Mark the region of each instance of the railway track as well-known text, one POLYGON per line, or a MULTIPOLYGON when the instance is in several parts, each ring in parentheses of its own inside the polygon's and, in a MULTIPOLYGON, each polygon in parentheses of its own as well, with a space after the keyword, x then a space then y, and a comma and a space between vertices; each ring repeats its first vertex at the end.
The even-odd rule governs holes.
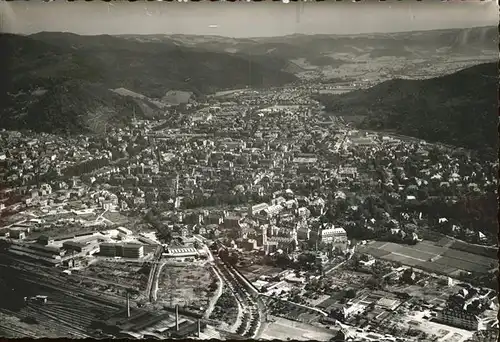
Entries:
MULTIPOLYGON (((33 319, 37 321, 37 325, 40 325, 44 327, 48 327, 53 331, 57 331, 57 337, 63 337, 71 335, 73 336, 74 332, 79 334, 79 332, 73 331, 72 327, 68 327, 61 324, 59 320, 55 320, 41 312, 36 308, 27 306, 29 307, 22 308, 21 312, 15 314, 19 317, 33 319)), ((45 333, 42 330, 40 333, 41 334, 45 333)))
MULTIPOLYGON (((42 276, 26 275, 22 280, 39 286, 47 288, 55 292, 56 296, 59 293, 63 294, 67 297, 66 302, 70 298, 76 299, 80 305, 84 304, 112 309, 116 309, 124 306, 114 302, 110 302, 110 300, 103 298, 103 294, 97 294, 89 293, 88 290, 67 285, 61 286, 60 281, 53 280, 42 276)), ((52 297, 54 293, 51 293, 52 297)))
POLYGON ((62 327, 65 332, 73 336, 82 338, 93 337, 86 333, 86 329, 78 326, 76 326, 77 319, 73 316, 64 315, 66 316, 61 315, 61 312, 55 313, 50 310, 41 306, 39 307, 32 308, 33 312, 31 316, 35 318, 39 321, 46 321, 44 322, 52 325, 54 322, 62 327))
MULTIPOLYGON (((9 336, 15 338, 22 337, 35 338, 40 337, 33 333, 26 330, 11 326, 7 326, 3 324, 4 325, 0 325, 0 332, 13 333, 14 333, 14 336, 9 336)), ((4 337, 10 337, 8 336, 1 336, 4 337)))
MULTIPOLYGON (((61 333, 61 337, 66 336, 74 338, 84 338, 95 337, 90 328, 92 322, 101 314, 110 314, 118 309, 123 307, 124 303, 122 298, 112 299, 105 295, 101 294, 69 284, 62 278, 45 271, 35 273, 24 269, 15 269, 16 274, 10 274, 12 280, 21 284, 26 284, 30 293, 36 292, 48 295, 48 302, 44 304, 33 302, 28 302, 27 305, 18 312, 8 312, 9 315, 21 318, 26 318, 30 317, 47 327, 53 328, 55 332, 61 333)), ((3 265, 0 265, 0 273, 5 272, 1 269, 3 265)), ((13 267, 9 267, 11 272, 13 267)))
POLYGON ((97 308, 103 309, 97 305, 85 304, 75 306, 75 303, 63 295, 51 294, 48 303, 44 304, 33 302, 28 302, 26 307, 21 311, 24 317, 32 317, 41 322, 45 322, 49 326, 57 325, 62 326, 60 330, 73 336, 78 337, 96 337, 88 333, 91 323, 95 318, 95 314, 91 312, 97 308))
POLYGON ((67 306, 60 305, 56 304, 56 305, 45 304, 42 308, 48 310, 59 316, 63 318, 67 318, 71 320, 78 319, 78 325, 86 327, 90 325, 94 319, 95 315, 90 312, 88 312, 78 309, 73 309, 67 306))
POLYGON ((153 260, 151 263, 151 268, 149 276, 148 281, 146 292, 150 302, 152 303, 156 301, 156 288, 160 272, 163 266, 162 265, 158 265, 162 255, 162 248, 160 245, 155 252, 153 260))
MULTIPOLYGON (((19 262, 15 259, 16 264, 10 263, 10 259, 0 260, 0 267, 4 267, 10 270, 15 270, 23 275, 23 280, 25 276, 39 277, 42 284, 51 282, 62 287, 71 288, 74 293, 86 293, 94 298, 99 297, 108 299, 104 302, 100 300, 101 304, 107 305, 105 302, 122 302, 122 297, 115 296, 108 294, 104 294, 87 289, 83 289, 68 282, 68 279, 75 281, 85 279, 86 277, 79 275, 73 275, 61 277, 60 270, 50 267, 38 265, 35 265, 23 260, 19 262)), ((104 283, 102 280, 96 279, 96 282, 100 283, 104 283)))

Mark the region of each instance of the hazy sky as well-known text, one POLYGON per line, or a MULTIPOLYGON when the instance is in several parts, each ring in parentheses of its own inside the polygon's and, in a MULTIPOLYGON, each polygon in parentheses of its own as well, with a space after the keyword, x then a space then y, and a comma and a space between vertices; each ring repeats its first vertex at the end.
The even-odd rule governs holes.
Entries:
POLYGON ((498 25, 498 7, 494 1, 469 0, 465 1, 455 0, 444 2, 433 0, 418 2, 414 0, 375 2, 350 3, 345 0, 341 2, 270 3, 190 2, 184 3, 115 1, 110 5, 101 1, 72 3, 57 1, 46 3, 34 0, 28 1, 0 2, 0 8, 2 16, 2 31, 6 32, 26 34, 42 31, 67 31, 87 35, 102 34, 206 34, 237 37, 279 36, 297 33, 308 34, 324 33, 333 34, 350 34, 374 32, 392 32, 494 25, 498 25))

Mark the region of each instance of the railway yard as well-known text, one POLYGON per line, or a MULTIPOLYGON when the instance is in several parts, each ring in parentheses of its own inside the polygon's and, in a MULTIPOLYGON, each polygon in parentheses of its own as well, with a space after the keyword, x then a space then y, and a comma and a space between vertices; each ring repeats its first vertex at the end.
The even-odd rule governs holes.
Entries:
POLYGON ((113 313, 119 308, 123 306, 124 300, 117 296, 83 288, 79 285, 68 282, 54 270, 26 263, 14 265, 6 258, 2 258, 0 265, 0 271, 4 284, 2 291, 4 298, 9 298, 7 305, 0 306, 0 313, 5 316, 9 316, 10 320, 1 320, 0 329, 5 332, 7 336, 13 337, 26 336, 46 336, 76 338, 98 337, 98 334, 92 332, 91 322, 99 317, 113 313), (50 297, 46 304, 30 298, 37 295, 50 297), (15 325, 11 324, 12 320, 20 320, 15 325))

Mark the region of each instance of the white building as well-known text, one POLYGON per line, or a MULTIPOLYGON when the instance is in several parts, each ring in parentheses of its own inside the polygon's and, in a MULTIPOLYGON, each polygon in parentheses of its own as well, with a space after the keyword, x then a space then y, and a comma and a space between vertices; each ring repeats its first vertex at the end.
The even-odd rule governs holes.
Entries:
POLYGON ((200 255, 199 254, 196 248, 192 247, 180 247, 178 248, 167 248, 166 253, 163 253, 164 256, 171 258, 193 257, 200 255))
POLYGON ((266 211, 269 216, 274 216, 280 213, 283 209, 284 208, 280 205, 272 205, 267 208, 266 211))
POLYGON ((322 229, 320 235, 321 233, 321 241, 325 243, 347 243, 347 234, 344 228, 337 228, 333 227, 333 228, 322 229))
POLYGON ((254 215, 258 214, 263 211, 268 210, 266 209, 270 206, 266 203, 261 203, 250 207, 249 210, 248 214, 250 215, 254 215))
POLYGON ((338 172, 338 178, 343 179, 356 179, 358 175, 358 173, 357 168, 353 167, 347 167, 343 168, 342 166, 338 172))
POLYGON ((437 313, 437 321, 444 323, 444 324, 463 328, 469 330, 478 330, 479 322, 477 316, 462 310, 457 310, 445 309, 437 313))

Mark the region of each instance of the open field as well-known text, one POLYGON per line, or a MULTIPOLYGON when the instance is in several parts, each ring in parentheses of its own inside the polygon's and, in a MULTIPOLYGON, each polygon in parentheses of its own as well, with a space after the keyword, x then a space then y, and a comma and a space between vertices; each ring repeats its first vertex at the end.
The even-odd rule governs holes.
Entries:
POLYGON ((111 221, 113 224, 122 225, 126 225, 130 220, 128 217, 118 212, 114 212, 106 211, 102 216, 107 220, 111 221))
POLYGON ((141 263, 131 262, 116 262, 104 260, 101 259, 82 269, 77 273, 79 276, 86 277, 91 280, 94 279, 101 283, 109 283, 109 286, 124 286, 135 289, 138 291, 142 291, 146 289, 150 267, 141 263))
POLYGON ((486 257, 496 259, 497 257, 498 248, 495 246, 487 246, 468 243, 466 242, 449 237, 442 237, 436 240, 435 245, 443 247, 448 247, 451 249, 466 252, 472 254, 486 257))
POLYGON ((191 306, 206 309, 212 294, 211 293, 217 288, 213 285, 216 281, 208 265, 204 266, 193 265, 179 266, 171 264, 166 264, 162 269, 159 276, 157 298, 158 302, 162 302, 169 306, 178 304, 181 306, 191 306))
POLYGON ((262 339, 269 340, 277 339, 278 340, 294 340, 305 341, 309 340, 322 341, 328 341, 336 335, 337 331, 317 327, 307 324, 293 321, 282 318, 277 318, 273 317, 273 323, 268 323, 261 337, 262 339))
POLYGON ((473 271, 486 273, 497 266, 497 260, 481 255, 469 253, 465 251, 455 249, 451 247, 453 242, 444 245, 427 241, 423 241, 415 245, 405 245, 388 242, 384 242, 376 241, 361 248, 360 251, 385 260, 399 262, 405 265, 441 274, 450 275, 454 274, 458 271, 473 271))

